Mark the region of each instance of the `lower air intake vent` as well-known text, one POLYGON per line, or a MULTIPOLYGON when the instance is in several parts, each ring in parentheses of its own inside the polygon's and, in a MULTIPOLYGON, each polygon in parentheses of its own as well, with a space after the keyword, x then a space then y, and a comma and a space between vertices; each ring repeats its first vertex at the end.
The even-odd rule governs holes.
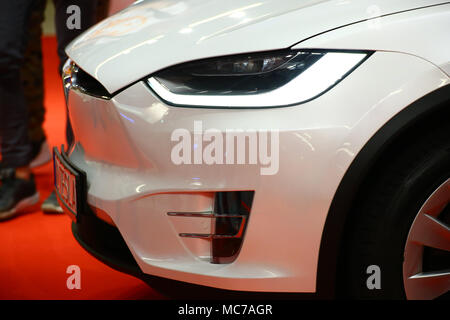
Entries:
POLYGON ((252 205, 254 195, 254 191, 232 191, 230 192, 219 192, 215 193, 214 206, 214 210, 210 212, 168 212, 169 216, 179 217, 204 218, 211 220, 211 233, 179 233, 179 237, 189 238, 205 239, 211 241, 211 263, 223 264, 233 262, 237 257, 241 248, 252 205))

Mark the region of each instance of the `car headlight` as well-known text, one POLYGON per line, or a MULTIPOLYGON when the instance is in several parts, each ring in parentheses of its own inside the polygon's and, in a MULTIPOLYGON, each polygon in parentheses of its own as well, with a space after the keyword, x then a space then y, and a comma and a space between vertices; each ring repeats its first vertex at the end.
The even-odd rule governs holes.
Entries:
POLYGON ((372 52, 354 51, 298 50, 285 50, 279 51, 220 57, 185 63, 159 71, 147 80, 148 85, 160 98, 170 104, 180 106, 231 107, 268 107, 287 106, 301 103, 312 99, 325 92, 340 81, 367 58, 372 52))

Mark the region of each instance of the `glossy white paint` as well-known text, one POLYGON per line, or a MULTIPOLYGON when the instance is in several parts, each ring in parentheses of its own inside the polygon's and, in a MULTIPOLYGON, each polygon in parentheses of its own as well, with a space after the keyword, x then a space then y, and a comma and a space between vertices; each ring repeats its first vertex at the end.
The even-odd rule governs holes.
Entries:
MULTIPOLYGON (((142 270, 149 274, 205 285, 236 290, 294 292, 314 292, 316 288, 317 262, 323 227, 333 196, 345 172, 362 147, 378 129, 403 108, 428 93, 450 82, 449 77, 433 64, 421 58, 408 54, 389 52, 377 52, 334 88, 316 99, 297 106, 272 109, 212 109, 171 107, 163 103, 140 81, 109 100, 101 100, 72 90, 69 94, 70 116, 77 144, 69 158, 87 173, 89 183, 88 202, 108 213, 120 231, 142 270), (171 162, 170 154, 173 144, 169 137, 176 128, 185 128, 192 132, 194 120, 201 120, 205 128, 215 128, 223 132, 228 129, 276 129, 280 131, 280 168, 278 174, 271 176, 260 176, 259 167, 252 165, 176 165, 171 162), (200 222, 190 221, 184 226, 167 216, 168 211, 207 211, 212 207, 212 192, 228 190, 255 190, 255 198, 242 249, 236 261, 227 265, 214 265, 202 259, 208 254, 204 244, 191 239, 187 242, 178 236, 180 228, 204 229, 200 222)), ((79 51, 79 59, 87 65, 89 52, 85 58, 79 51)))
POLYGON ((396 12, 443 3, 445 1, 405 0, 398 1, 382 0, 259 0, 222 1, 218 0, 162 1, 140 2, 99 24, 77 39, 67 49, 68 54, 79 66, 99 80, 112 93, 163 68, 187 61, 230 54, 288 48, 300 43, 294 48, 370 49, 378 51, 335 87, 318 98, 303 104, 277 109, 227 109, 180 108, 167 105, 151 92, 144 82, 137 82, 110 100, 102 100, 71 90, 68 97, 69 111, 77 143, 70 155, 71 160, 87 173, 89 183, 88 202, 108 213, 123 236, 141 269, 149 274, 221 288, 253 291, 314 292, 316 288, 317 262, 324 223, 334 194, 345 172, 362 147, 379 128, 409 104, 430 92, 449 83, 449 4, 389 15, 396 12), (280 161, 278 175, 261 176, 259 167, 252 165, 174 165, 170 156, 174 143, 169 139, 174 129, 183 128, 193 131, 194 121, 202 121, 204 128, 214 128, 224 132, 228 129, 272 129, 280 131, 280 161), (242 249, 236 261, 227 265, 217 265, 206 262, 210 245, 203 240, 179 238, 179 232, 207 232, 209 227, 198 219, 182 220, 167 216, 168 211, 207 211, 212 208, 214 191, 255 190, 255 198, 242 249))
MULTIPOLYGON (((171 0, 145 1, 135 5, 105 20, 76 39, 67 49, 67 53, 79 66, 99 80, 109 92, 114 92, 160 69, 183 62, 209 57, 248 52, 287 48, 303 40, 335 28, 379 16, 445 2, 441 0, 297 0, 191 0, 187 1, 171 0)), ((434 37, 432 33, 426 37, 434 37)))
POLYGON ((361 49, 400 52, 408 53, 425 59, 433 63, 438 66, 450 76, 450 63, 449 59, 450 47, 450 2, 449 4, 427 8, 419 10, 406 12, 369 21, 361 22, 353 25, 328 32, 299 43, 295 48, 320 48, 351 49, 356 48, 361 49))

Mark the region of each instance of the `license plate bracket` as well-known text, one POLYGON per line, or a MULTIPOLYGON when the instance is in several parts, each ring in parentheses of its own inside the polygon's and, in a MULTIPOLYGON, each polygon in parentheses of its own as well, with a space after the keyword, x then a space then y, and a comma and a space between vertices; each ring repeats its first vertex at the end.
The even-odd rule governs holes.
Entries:
POLYGON ((54 165, 54 186, 57 197, 65 213, 69 215, 74 221, 77 221, 85 208, 87 191, 86 188, 86 173, 73 165, 68 158, 62 145, 60 153, 56 147, 53 149, 54 165))

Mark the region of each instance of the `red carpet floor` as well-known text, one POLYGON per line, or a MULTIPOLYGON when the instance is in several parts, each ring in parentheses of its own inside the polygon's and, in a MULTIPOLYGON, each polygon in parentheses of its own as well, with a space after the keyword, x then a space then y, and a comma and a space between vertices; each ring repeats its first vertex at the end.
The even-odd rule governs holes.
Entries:
MULTIPOLYGON (((48 164, 34 171, 41 196, 41 202, 35 208, 24 213, 14 219, 0 223, 0 299, 160 299, 164 297, 141 281, 132 277, 116 271, 106 266, 88 254, 74 239, 70 227, 71 221, 66 215, 47 215, 42 213, 39 208, 41 203, 50 193, 52 189, 52 165, 48 164), (67 278, 71 276, 65 272, 70 265, 78 265, 81 270, 81 290, 69 290, 66 285, 67 278)), ((56 52, 56 41, 54 37, 45 37, 43 42, 45 77, 45 105, 47 110, 45 128, 50 146, 60 146, 65 141, 65 110, 61 85, 57 70, 58 60, 56 52)))

